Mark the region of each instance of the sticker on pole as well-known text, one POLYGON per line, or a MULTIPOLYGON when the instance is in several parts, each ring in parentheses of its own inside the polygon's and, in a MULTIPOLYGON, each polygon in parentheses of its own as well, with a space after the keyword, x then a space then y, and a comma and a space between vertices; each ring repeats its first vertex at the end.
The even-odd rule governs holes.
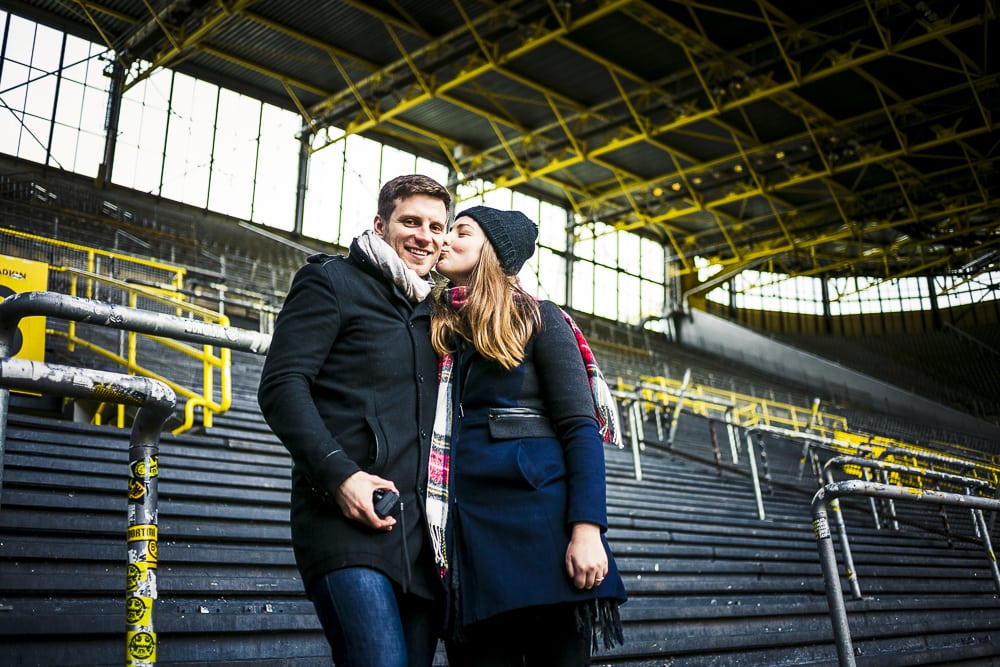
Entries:
POLYGON ((818 514, 813 522, 814 533, 817 540, 829 539, 831 535, 826 515, 825 513, 818 514))

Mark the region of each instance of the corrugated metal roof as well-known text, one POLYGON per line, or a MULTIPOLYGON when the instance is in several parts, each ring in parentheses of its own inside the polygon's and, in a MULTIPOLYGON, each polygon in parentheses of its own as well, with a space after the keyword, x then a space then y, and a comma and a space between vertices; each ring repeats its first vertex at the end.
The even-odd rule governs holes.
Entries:
POLYGON ((815 263, 798 263, 800 244, 828 246, 815 256, 845 257, 829 267, 833 272, 900 273, 955 271, 1000 244, 997 220, 1000 180, 994 165, 1000 143, 993 116, 1000 103, 996 58, 988 58, 997 19, 987 4, 938 1, 834 4, 775 1, 669 0, 657 3, 597 0, 440 3, 430 0, 307 2, 300 0, 229 1, 179 0, 159 2, 155 21, 144 3, 110 0, 99 5, 42 0, 17 0, 12 10, 116 46, 122 54, 190 73, 291 110, 307 109, 310 124, 351 129, 438 161, 455 160, 467 178, 484 177, 561 202, 684 251, 678 271, 693 272, 693 256, 711 251, 721 264, 739 265, 747 255, 788 255, 788 266, 815 273, 815 263), (754 225, 780 229, 788 243, 733 245, 726 229, 751 219, 754 225), (915 224, 932 240, 939 225, 949 236, 949 257, 905 231, 915 224), (869 225, 889 208, 870 210, 865 202, 891 200, 905 212, 869 225), (664 203, 643 193, 680 182, 675 201, 664 203), (891 257, 882 252, 886 227, 899 235, 891 257), (844 224, 853 230, 851 244, 842 243, 844 224), (808 224, 798 233, 796 220, 808 217, 808 224))

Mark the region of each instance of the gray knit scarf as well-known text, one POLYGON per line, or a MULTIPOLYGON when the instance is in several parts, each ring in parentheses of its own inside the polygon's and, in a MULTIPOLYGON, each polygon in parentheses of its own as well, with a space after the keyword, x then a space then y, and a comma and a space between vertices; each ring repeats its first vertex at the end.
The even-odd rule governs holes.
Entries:
POLYGON ((411 302, 418 303, 428 296, 433 286, 431 281, 421 277, 404 263, 393 248, 371 230, 366 230, 355 239, 357 246, 369 261, 375 266, 401 290, 411 302))

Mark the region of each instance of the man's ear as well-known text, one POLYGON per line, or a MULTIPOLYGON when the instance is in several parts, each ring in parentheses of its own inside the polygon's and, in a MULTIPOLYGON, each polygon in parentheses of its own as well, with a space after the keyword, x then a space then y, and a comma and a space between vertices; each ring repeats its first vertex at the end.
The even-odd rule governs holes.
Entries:
POLYGON ((374 231, 377 236, 384 239, 385 231, 385 223, 380 215, 376 215, 374 219, 374 231))

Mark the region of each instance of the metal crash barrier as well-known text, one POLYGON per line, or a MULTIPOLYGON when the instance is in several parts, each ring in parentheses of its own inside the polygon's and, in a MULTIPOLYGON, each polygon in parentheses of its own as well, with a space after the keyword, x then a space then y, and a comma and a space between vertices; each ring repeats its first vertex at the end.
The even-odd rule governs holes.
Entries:
MULTIPOLYGON (((949 493, 856 480, 848 480, 825 485, 814 495, 811 506, 814 532, 817 542, 840 667, 854 667, 856 664, 847 615, 836 559, 835 550, 827 517, 830 503, 843 496, 858 495, 967 507, 973 510, 994 511, 1000 509, 1000 501, 979 496, 949 493)), ((988 544, 988 537, 984 534, 984 543, 988 544)), ((991 556, 995 561, 995 555, 991 552, 991 556)))
POLYGON ((156 663, 157 640, 153 620, 153 607, 157 594, 156 576, 158 535, 157 514, 158 443, 164 425, 175 409, 177 400, 174 390, 158 379, 9 358, 20 318, 40 315, 57 317, 141 333, 265 354, 270 346, 270 336, 261 333, 50 292, 22 292, 0 301, 0 492, 3 478, 3 456, 6 440, 10 388, 80 398, 96 398, 102 401, 138 407, 132 426, 129 451, 126 601, 126 666, 145 667, 156 663))
MULTIPOLYGON (((24 292, 12 295, 0 302, 0 358, 9 356, 20 319, 31 316, 49 316, 106 327, 185 341, 219 346, 263 355, 269 350, 270 335, 167 314, 152 312, 54 292, 24 292)), ((4 442, 10 392, 0 386, 0 491, 2 491, 4 442)))
MULTIPOLYGON (((4 388, 4 404, 10 388, 40 392, 50 392, 73 397, 91 397, 138 407, 130 435, 127 529, 126 618, 126 665, 139 667, 154 664, 156 659, 156 635, 153 619, 153 608, 157 593, 156 576, 158 543, 157 512, 158 443, 163 426, 176 405, 176 397, 172 389, 153 379, 3 357, 0 361, 0 383, 4 388)), ((2 424, 6 436, 6 414, 2 424)))
MULTIPOLYGON (((993 489, 990 481, 911 466, 853 456, 836 456, 828 461, 823 466, 825 481, 829 484, 834 484, 831 468, 835 467, 854 466, 886 472, 915 476, 921 479, 941 481, 965 488, 967 496, 972 497, 972 488, 987 491, 993 489)), ((840 540, 846 575, 854 598, 863 600, 844 519, 837 499, 832 499, 829 504, 840 540)), ((973 524, 980 535, 998 594, 1000 594, 1000 574, 984 517, 980 509, 971 509, 973 524)))

